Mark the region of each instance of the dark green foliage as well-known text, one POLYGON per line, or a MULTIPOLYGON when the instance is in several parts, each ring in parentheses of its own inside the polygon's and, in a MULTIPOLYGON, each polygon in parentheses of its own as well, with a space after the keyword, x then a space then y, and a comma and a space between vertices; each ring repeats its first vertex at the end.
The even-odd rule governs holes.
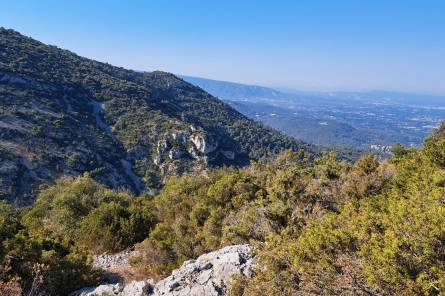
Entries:
MULTIPOLYGON (((329 211, 322 215, 310 217, 308 224, 299 232, 294 232, 295 224, 290 222, 284 231, 278 235, 273 235, 259 248, 260 267, 252 280, 238 279, 244 295, 292 295, 300 293, 311 295, 441 295, 445 289, 445 206, 443 200, 445 192, 445 172, 441 163, 431 156, 431 152, 442 153, 432 150, 428 139, 423 150, 406 149, 389 163, 379 163, 369 157, 360 159, 348 172, 341 187, 345 200, 336 211, 329 211)), ((430 139, 439 140, 433 135, 430 139)), ((433 149, 441 149, 438 145, 433 149)))
POLYGON ((87 255, 69 242, 36 235, 30 235, 25 226, 20 223, 20 213, 4 203, 0 201, 0 293, 14 293, 14 295, 29 295, 31 290, 40 295, 64 295, 79 287, 96 284, 99 279, 99 273, 91 268, 87 263, 87 255))
POLYGON ((234 170, 227 169, 214 171, 206 176, 188 176, 170 179, 159 196, 155 197, 153 201, 159 221, 147 240, 138 247, 146 253, 146 259, 143 263, 150 274, 165 274, 188 258, 194 258, 205 252, 230 244, 263 242, 271 235, 277 235, 286 230, 286 226, 292 223, 292 231, 299 232, 311 215, 320 215, 328 210, 335 210, 344 200, 339 186, 348 180, 348 164, 335 160, 335 155, 329 154, 317 161, 314 167, 309 166, 307 161, 302 160, 301 154, 288 151, 274 161, 255 164, 248 169, 234 170))
POLYGON ((116 202, 112 202, 107 204, 102 204, 97 208, 93 209, 85 218, 81 220, 78 238, 79 243, 96 252, 107 251, 119 251, 145 239, 148 235, 150 230, 153 226, 153 218, 151 212, 147 210, 147 204, 141 201, 134 201, 127 205, 123 205, 116 202))
POLYGON ((92 180, 88 175, 76 178, 62 178, 53 185, 41 191, 35 205, 22 216, 21 212, 0 201, 0 293, 7 293, 27 295, 32 290, 43 295, 65 295, 81 287, 95 285, 99 279, 99 272, 91 267, 88 255, 96 253, 119 251, 145 239, 155 223, 152 207, 147 199, 143 197, 137 198, 126 193, 110 190, 92 180))
POLYGON ((92 252, 119 251, 141 241, 148 236, 150 230, 153 226, 155 219, 150 208, 149 202, 144 198, 136 198, 126 193, 109 190, 93 181, 90 176, 86 175, 75 179, 71 178, 60 179, 56 184, 41 192, 34 207, 24 216, 23 220, 30 232, 63 240, 73 241, 77 245, 86 247, 92 252))
POLYGON ((445 167, 445 123, 442 123, 440 127, 429 136, 425 141, 424 145, 424 149, 425 153, 431 161, 440 166, 445 167))

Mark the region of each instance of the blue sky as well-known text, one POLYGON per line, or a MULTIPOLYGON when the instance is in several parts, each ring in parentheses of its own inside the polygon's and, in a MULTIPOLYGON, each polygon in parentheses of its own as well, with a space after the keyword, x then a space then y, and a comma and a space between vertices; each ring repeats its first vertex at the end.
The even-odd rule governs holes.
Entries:
POLYGON ((26 35, 75 52, 81 55, 120 66, 140 70, 162 70, 180 74, 191 75, 238 82, 285 87, 306 90, 361 90, 378 89, 445 94, 445 1, 423 0, 366 0, 338 0, 251 1, 183 0, 134 1, 92 0, 61 1, 51 0, 0 0, 0 26, 15 29, 26 35))

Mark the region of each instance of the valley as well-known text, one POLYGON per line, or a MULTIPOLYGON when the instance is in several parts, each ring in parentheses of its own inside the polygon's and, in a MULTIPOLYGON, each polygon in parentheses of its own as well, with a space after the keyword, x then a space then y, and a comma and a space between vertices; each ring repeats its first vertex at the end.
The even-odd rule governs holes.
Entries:
POLYGON ((419 147, 427 135, 445 119, 445 98, 426 95, 420 95, 390 92, 296 92, 290 93, 264 87, 238 84, 228 82, 183 76, 184 79, 199 86, 232 105, 237 110, 251 118, 283 132, 286 134, 313 144, 325 146, 341 146, 352 147, 371 152, 382 152, 387 153, 394 144, 399 143, 406 146, 419 147))

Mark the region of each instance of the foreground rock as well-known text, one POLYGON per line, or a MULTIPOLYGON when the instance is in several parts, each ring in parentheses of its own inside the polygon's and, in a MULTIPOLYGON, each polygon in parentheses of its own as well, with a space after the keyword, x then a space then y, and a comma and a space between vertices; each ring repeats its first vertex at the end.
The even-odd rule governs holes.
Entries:
POLYGON ((136 282, 132 282, 126 285, 119 284, 109 285, 103 285, 93 288, 84 288, 71 294, 73 296, 103 296, 107 295, 132 296, 146 295, 155 296, 169 295, 176 296, 199 296, 203 295, 216 296, 220 296, 227 295, 231 279, 234 275, 241 274, 250 277, 252 268, 254 264, 254 257, 250 245, 235 245, 220 249, 220 250, 202 255, 195 260, 185 261, 181 268, 173 271, 171 275, 155 284, 151 280, 136 282))
POLYGON ((217 251, 202 255, 196 260, 186 261, 181 268, 177 269, 168 277, 157 283, 154 288, 154 295, 185 295, 226 295, 227 290, 231 279, 235 274, 243 274, 249 277, 253 263, 253 256, 249 245, 236 245, 223 248, 217 251))

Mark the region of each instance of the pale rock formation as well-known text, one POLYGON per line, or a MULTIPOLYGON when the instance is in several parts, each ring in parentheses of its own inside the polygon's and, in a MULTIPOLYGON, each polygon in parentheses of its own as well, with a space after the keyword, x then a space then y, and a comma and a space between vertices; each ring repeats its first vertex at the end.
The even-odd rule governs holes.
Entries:
POLYGON ((195 146, 197 150, 204 154, 208 154, 214 151, 215 151, 218 146, 218 143, 216 142, 211 142, 205 137, 201 135, 192 135, 190 139, 195 146))
POLYGON ((70 296, 152 296, 223 296, 227 295, 231 280, 233 276, 238 275, 250 276, 255 263, 254 255, 250 246, 246 245, 239 245, 229 246, 213 252, 202 255, 195 260, 186 261, 180 268, 173 271, 171 275, 155 284, 152 280, 142 281, 138 282, 134 281, 126 285, 118 284, 112 284, 89 288, 84 288, 70 294, 70 296))

